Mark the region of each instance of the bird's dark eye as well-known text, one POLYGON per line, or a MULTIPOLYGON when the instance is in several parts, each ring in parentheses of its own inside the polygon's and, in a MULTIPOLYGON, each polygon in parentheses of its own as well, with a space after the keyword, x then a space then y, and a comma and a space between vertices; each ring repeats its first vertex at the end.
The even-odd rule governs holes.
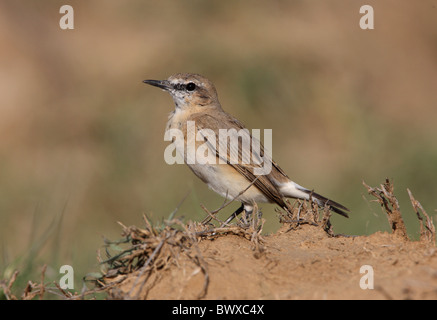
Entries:
POLYGON ((186 85, 186 89, 189 91, 191 91, 195 90, 196 86, 193 82, 191 82, 186 85))

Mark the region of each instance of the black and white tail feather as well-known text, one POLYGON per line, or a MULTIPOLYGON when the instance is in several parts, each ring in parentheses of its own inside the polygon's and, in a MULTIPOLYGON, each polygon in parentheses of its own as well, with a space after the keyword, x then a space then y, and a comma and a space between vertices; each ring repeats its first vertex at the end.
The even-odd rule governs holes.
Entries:
POLYGON ((313 191, 303 187, 292 181, 282 185, 280 189, 281 193, 286 197, 301 199, 306 200, 311 200, 315 202, 319 207, 325 207, 327 204, 330 208, 330 210, 347 218, 350 216, 346 213, 350 211, 348 208, 313 191))

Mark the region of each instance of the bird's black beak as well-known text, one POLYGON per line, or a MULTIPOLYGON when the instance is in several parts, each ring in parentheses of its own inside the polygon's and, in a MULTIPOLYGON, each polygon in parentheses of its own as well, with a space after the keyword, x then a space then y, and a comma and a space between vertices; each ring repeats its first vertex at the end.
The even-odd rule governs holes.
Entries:
POLYGON ((164 80, 145 80, 142 82, 150 85, 155 86, 167 91, 172 88, 172 87, 169 82, 170 81, 164 80))

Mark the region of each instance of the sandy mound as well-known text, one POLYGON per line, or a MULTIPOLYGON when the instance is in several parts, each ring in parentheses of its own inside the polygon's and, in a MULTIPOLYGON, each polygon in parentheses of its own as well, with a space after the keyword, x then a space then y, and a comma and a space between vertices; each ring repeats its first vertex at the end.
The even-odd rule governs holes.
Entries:
MULTIPOLYGON (((194 261, 194 252, 179 253, 177 262, 155 270, 150 274, 139 270, 127 275, 124 280, 109 291, 112 298, 164 299, 367 299, 437 299, 437 256, 435 248, 422 242, 409 242, 387 233, 377 233, 370 236, 363 236, 351 238, 341 237, 331 237, 319 227, 304 225, 295 230, 287 231, 287 227, 283 227, 275 234, 263 237, 264 251, 260 254, 255 250, 252 242, 241 236, 229 234, 210 240, 201 241, 197 246, 202 257, 205 270, 194 261), (359 272, 363 265, 373 266, 374 278, 374 289, 363 290, 360 286, 360 278, 369 274, 359 272), (140 293, 137 288, 142 285, 140 293)), ((124 276, 119 276, 107 282, 117 281, 124 276)))
POLYGON ((153 227, 146 218, 146 229, 123 226, 125 242, 129 243, 128 249, 120 249, 117 242, 118 253, 105 261, 109 268, 98 282, 112 299, 437 299, 437 257, 435 245, 435 230, 431 219, 410 193, 412 204, 421 223, 421 240, 412 242, 408 239, 391 183, 387 180, 380 188, 367 188, 370 194, 374 195, 386 212, 393 230, 392 234, 379 232, 369 236, 334 236, 329 220, 330 214, 327 208, 320 209, 302 202, 293 212, 280 215, 283 226, 277 233, 269 235, 261 235, 263 220, 254 215, 250 221, 242 220, 236 225, 223 228, 197 223, 184 224, 178 220, 167 221, 161 228, 153 227))
MULTIPOLYGON (((391 183, 387 181, 378 188, 367 188, 386 211, 393 233, 378 232, 369 236, 349 236, 335 235, 330 221, 329 207, 319 208, 308 203, 299 203, 290 212, 280 213, 279 219, 284 224, 275 234, 262 235, 263 219, 255 213, 250 217, 243 217, 235 224, 218 228, 221 222, 209 212, 210 218, 201 223, 191 222, 186 224, 178 219, 171 218, 155 227, 145 216, 143 228, 123 226, 122 239, 117 241, 105 240, 105 247, 98 256, 102 269, 102 273, 94 273, 95 288, 75 294, 63 290, 55 283, 62 296, 68 299, 92 298, 96 292, 105 292, 109 299, 342 299, 437 299, 437 256, 435 244, 435 229, 432 221, 410 192, 411 201, 420 223, 420 241, 409 241, 391 183)), ((45 288, 43 270, 41 284, 29 282, 21 299, 41 298, 50 288, 45 288)), ((6 297, 12 299, 17 298, 10 291, 14 278, 8 282, 1 282, 6 297)))

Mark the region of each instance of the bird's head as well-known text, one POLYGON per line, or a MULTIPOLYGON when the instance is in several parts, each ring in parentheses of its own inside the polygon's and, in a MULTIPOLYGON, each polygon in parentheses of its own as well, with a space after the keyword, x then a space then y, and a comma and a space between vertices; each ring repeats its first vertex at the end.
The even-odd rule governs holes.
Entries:
POLYGON ((199 107, 220 107, 216 90, 211 81, 201 75, 195 74, 178 73, 171 76, 166 80, 144 80, 143 82, 150 85, 158 87, 170 93, 174 101, 177 108, 183 109, 199 107))

